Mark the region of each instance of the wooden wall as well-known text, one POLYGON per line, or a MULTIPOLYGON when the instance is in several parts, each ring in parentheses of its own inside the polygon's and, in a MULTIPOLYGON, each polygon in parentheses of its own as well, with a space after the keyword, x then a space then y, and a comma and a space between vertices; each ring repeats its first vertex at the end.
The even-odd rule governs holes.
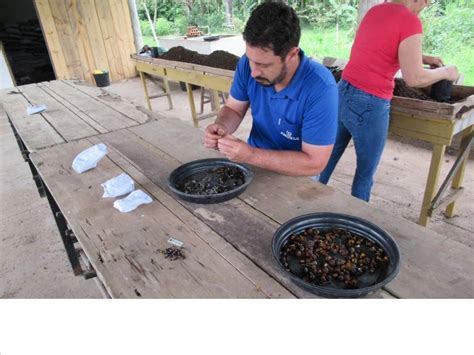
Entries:
POLYGON ((57 79, 84 79, 94 84, 92 73, 94 69, 109 69, 111 82, 131 77, 136 75, 135 67, 129 55, 136 52, 135 48, 130 14, 127 0, 35 0, 35 4, 57 79))

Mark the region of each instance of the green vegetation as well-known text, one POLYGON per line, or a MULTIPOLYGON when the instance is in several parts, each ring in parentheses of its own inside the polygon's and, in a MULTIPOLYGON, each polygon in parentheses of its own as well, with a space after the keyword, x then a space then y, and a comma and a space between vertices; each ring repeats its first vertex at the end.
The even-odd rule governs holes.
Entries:
MULTIPOLYGON (((148 6, 150 17, 154 23, 157 36, 171 35, 184 35, 188 25, 195 24, 205 29, 208 25, 210 33, 242 32, 246 20, 255 6, 262 1, 252 0, 233 1, 232 27, 226 24, 226 0, 209 1, 205 0, 158 1, 158 6, 153 9, 154 0, 137 0, 141 25, 145 44, 154 45, 151 28, 144 9, 144 5, 148 6)), ((474 0, 433 0, 431 6, 424 10, 421 16, 424 29, 424 53, 442 57, 446 64, 455 64, 465 76, 464 85, 474 85, 474 15, 474 0)), ((301 45, 307 55, 320 58, 327 56, 348 58, 355 32, 358 0, 288 0, 289 4, 295 8, 301 20, 303 27, 301 45)))

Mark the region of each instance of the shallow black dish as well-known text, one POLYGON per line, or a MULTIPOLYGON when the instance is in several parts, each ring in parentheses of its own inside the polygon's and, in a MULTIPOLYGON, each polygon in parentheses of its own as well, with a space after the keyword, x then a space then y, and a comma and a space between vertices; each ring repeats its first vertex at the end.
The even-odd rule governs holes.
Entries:
POLYGON ((385 231, 373 224, 360 218, 348 215, 333 213, 314 213, 300 216, 290 220, 281 226, 275 233, 272 242, 272 253, 277 263, 284 272, 289 275, 293 282, 310 292, 323 297, 336 298, 355 298, 364 296, 382 287, 394 279, 399 272, 400 264, 400 254, 398 246, 391 236, 385 231), (389 263, 384 273, 368 285, 353 289, 337 288, 333 286, 319 286, 315 284, 307 282, 301 278, 286 270, 280 259, 280 252, 287 240, 291 235, 300 233, 307 228, 314 228, 319 230, 340 229, 344 229, 360 236, 368 239, 381 247, 389 258, 389 263))
POLYGON ((208 159, 197 160, 182 165, 173 171, 168 178, 168 186, 178 197, 186 201, 203 204, 220 203, 231 199, 241 194, 246 189, 253 179, 253 172, 248 166, 230 161, 226 159, 216 158, 210 158, 208 159), (184 192, 176 187, 179 182, 189 178, 194 175, 198 176, 206 171, 221 167, 227 167, 238 168, 243 173, 245 180, 243 184, 232 190, 220 193, 206 195, 190 194, 184 192))

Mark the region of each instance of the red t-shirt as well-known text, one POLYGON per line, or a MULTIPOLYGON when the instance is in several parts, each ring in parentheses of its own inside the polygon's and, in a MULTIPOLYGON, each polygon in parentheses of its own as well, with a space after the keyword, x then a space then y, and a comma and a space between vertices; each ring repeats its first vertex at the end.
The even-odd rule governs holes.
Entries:
POLYGON ((372 7, 363 18, 356 35, 351 51, 350 59, 343 72, 342 78, 357 88, 381 98, 388 99, 393 98, 394 78, 395 74, 400 68, 398 57, 399 44, 405 39, 413 35, 422 33, 422 25, 417 15, 409 10, 404 4, 384 3, 372 7))

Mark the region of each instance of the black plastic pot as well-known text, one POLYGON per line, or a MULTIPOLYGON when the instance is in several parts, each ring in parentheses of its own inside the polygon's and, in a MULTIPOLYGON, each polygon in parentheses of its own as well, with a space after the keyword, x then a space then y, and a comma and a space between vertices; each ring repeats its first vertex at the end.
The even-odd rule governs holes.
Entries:
POLYGON ((110 85, 109 72, 106 72, 98 74, 93 74, 94 79, 97 87, 105 87, 110 85))
POLYGON ((253 179, 253 173, 248 166, 230 161, 226 159, 216 158, 210 158, 208 159, 197 160, 182 165, 173 171, 168 178, 168 186, 178 197, 186 201, 202 204, 220 203, 231 199, 241 194, 246 189, 253 179), (203 172, 220 167, 235 167, 241 170, 245 178, 245 183, 233 190, 221 193, 206 195, 188 194, 183 192, 177 188, 177 183, 194 175, 202 174, 203 172))
POLYGON ((314 213, 300 216, 289 221, 282 225, 275 233, 272 242, 272 252, 275 259, 281 269, 299 286, 312 293, 323 297, 334 298, 356 298, 364 296, 379 289, 394 279, 399 272, 400 264, 400 252, 397 244, 389 234, 377 226, 365 220, 353 216, 334 213, 314 213), (314 228, 319 230, 340 229, 344 229, 368 239, 383 248, 386 254, 389 258, 389 264, 385 273, 379 276, 377 280, 368 285, 355 289, 349 289, 337 288, 333 286, 319 286, 315 284, 307 282, 286 270, 282 264, 280 258, 280 252, 289 237, 293 234, 298 234, 308 228, 314 228))
POLYGON ((442 80, 433 84, 431 88, 431 92, 430 94, 431 98, 437 101, 441 102, 445 102, 449 101, 451 97, 452 89, 453 82, 448 80, 442 80))

